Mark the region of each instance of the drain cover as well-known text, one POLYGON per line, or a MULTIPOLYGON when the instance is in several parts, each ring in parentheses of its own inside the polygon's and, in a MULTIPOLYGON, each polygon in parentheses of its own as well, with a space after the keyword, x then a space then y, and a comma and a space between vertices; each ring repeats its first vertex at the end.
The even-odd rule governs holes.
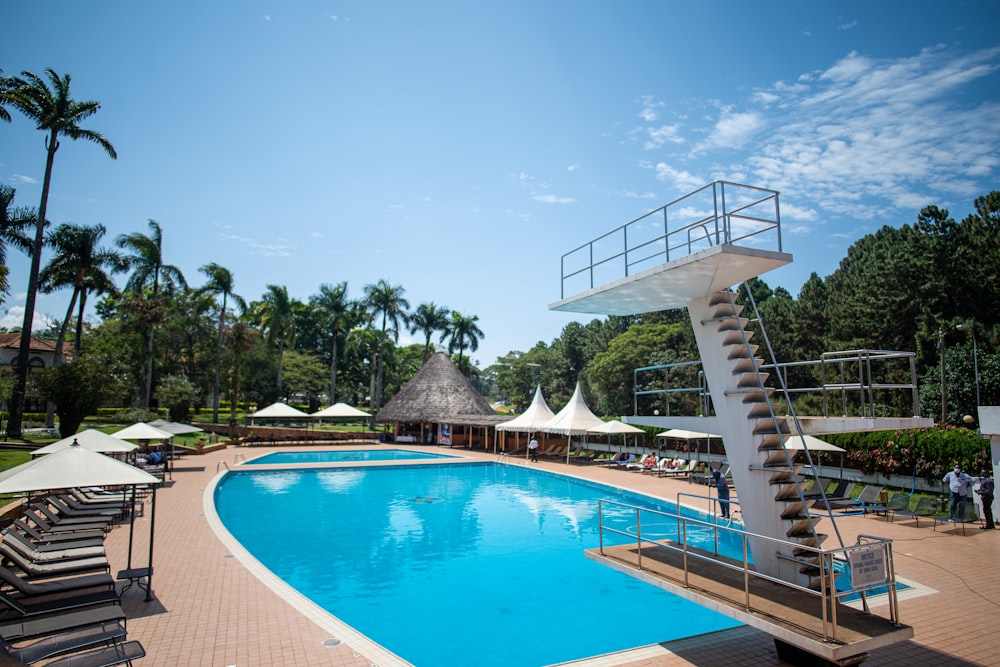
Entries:
POLYGON ((339 645, 342 641, 338 639, 332 639, 324 640, 323 645, 328 647, 335 646, 339 645))

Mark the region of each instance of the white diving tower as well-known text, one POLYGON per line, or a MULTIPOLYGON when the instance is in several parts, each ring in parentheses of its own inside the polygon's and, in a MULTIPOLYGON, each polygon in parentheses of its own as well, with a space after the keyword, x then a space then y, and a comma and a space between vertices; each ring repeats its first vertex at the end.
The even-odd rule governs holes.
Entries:
MULTIPOLYGON (((825 548, 844 549, 843 543, 824 546, 830 532, 840 541, 833 518, 811 514, 804 490, 810 475, 783 444, 788 434, 878 430, 931 425, 929 418, 879 419, 872 415, 856 418, 813 419, 777 413, 775 389, 766 385, 768 374, 755 334, 730 288, 793 261, 781 246, 778 192, 718 180, 575 249, 562 257, 562 298, 548 307, 553 310, 608 315, 630 315, 686 307, 690 316, 715 416, 689 417, 628 417, 630 422, 721 434, 748 536, 751 547, 755 571, 768 578, 805 589, 822 589, 827 579, 825 548), (827 521, 827 532, 817 527, 827 521)), ((831 664, 854 664, 864 659, 865 651, 913 637, 911 628, 899 624, 893 607, 891 622, 872 616, 872 632, 834 638, 801 632, 764 620, 741 604, 726 605, 708 591, 693 591, 687 572, 682 585, 653 576, 640 557, 638 567, 623 566, 621 561, 605 560, 606 564, 694 600, 773 634, 780 649, 804 651, 831 664)), ((850 611, 840 610, 845 624, 850 611)), ((891 569, 890 546, 885 557, 891 569)))

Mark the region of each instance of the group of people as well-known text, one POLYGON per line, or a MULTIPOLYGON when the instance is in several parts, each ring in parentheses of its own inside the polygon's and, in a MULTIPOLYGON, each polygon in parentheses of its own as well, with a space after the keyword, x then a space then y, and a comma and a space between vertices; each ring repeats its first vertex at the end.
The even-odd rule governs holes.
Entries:
POLYGON ((964 507, 975 484, 979 484, 974 490, 981 498, 985 523, 981 528, 989 530, 996 529, 992 509, 995 485, 989 469, 983 469, 978 479, 974 478, 963 471, 960 465, 956 464, 953 470, 945 475, 942 481, 949 486, 950 494, 950 518, 953 522, 957 518, 961 519, 960 512, 964 511, 964 507))

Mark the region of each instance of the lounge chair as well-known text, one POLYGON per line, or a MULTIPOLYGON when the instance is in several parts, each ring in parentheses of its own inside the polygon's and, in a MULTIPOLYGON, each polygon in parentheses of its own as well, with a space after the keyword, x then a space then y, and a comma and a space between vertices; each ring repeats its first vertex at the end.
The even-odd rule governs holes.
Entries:
POLYGON ((117 620, 54 633, 36 638, 28 645, 19 647, 10 642, 2 642, 0 649, 0 656, 4 656, 25 664, 32 664, 45 659, 68 653, 74 653, 100 645, 123 641, 127 633, 123 624, 117 620))
POLYGON ((115 521, 121 513, 121 507, 117 506, 105 508, 100 508, 96 507, 80 509, 72 507, 65 498, 57 495, 47 497, 48 504, 54 507, 59 516, 67 518, 75 518, 94 521, 99 521, 104 520, 111 521, 115 521))
POLYGON ((69 516, 55 512, 43 503, 37 503, 32 505, 32 509, 41 514, 55 528, 83 530, 103 529, 105 530, 109 529, 111 523, 111 519, 106 517, 99 517, 69 516))
POLYGON ((4 544, 8 545, 36 563, 59 562, 101 556, 105 556, 105 551, 103 545, 72 548, 66 548, 50 551, 41 551, 34 546, 21 535, 15 531, 3 532, 1 538, 4 544))
POLYGON ((686 476, 693 474, 698 465, 698 460, 692 459, 685 463, 682 467, 676 468, 667 468, 661 467, 657 472, 659 476, 686 476))
POLYGON ((831 512, 835 510, 847 508, 854 504, 854 500, 851 496, 855 483, 841 480, 834 489, 823 498, 818 499, 812 504, 812 509, 822 512, 831 512))
POLYGON ((858 497, 854 499, 855 506, 844 509, 859 509, 864 513, 871 511, 870 508, 880 504, 880 498, 883 491, 884 487, 879 485, 866 485, 858 497))
POLYGON ((866 505, 866 512, 870 512, 883 515, 888 519, 890 514, 898 510, 908 510, 909 505, 912 495, 904 493, 896 493, 884 503, 880 501, 866 505))
POLYGON ((961 526, 963 537, 966 533, 966 524, 973 523, 979 524, 980 520, 978 508, 971 497, 960 505, 959 513, 954 520, 949 517, 933 517, 935 532, 938 524, 949 524, 961 526))
POLYGON ((9 642, 56 633, 76 628, 86 627, 109 622, 124 622, 126 616, 120 604, 107 604, 97 606, 22 618, 11 621, 0 621, 0 637, 9 642))
POLYGON ((940 508, 938 499, 930 496, 921 496, 913 510, 906 508, 895 508, 891 510, 890 517, 890 522, 892 522, 896 516, 907 517, 912 517, 916 522, 916 526, 919 527, 919 520, 922 518, 932 518, 940 512, 940 508))
POLYGON ((140 642, 134 640, 122 643, 116 643, 111 646, 73 654, 46 663, 46 667, 109 667, 125 664, 131 665, 133 660, 137 660, 145 656, 145 651, 140 642))
POLYGON ((41 511, 32 508, 25 511, 23 516, 34 524, 41 531, 46 534, 51 535, 81 532, 91 534, 96 531, 100 531, 102 535, 108 528, 106 523, 81 524, 75 523, 63 525, 54 521, 50 521, 41 511))
MULTIPOLYGON (((697 484, 706 485, 711 484, 713 475, 711 467, 707 473, 692 473, 689 477, 689 481, 697 484)), ((727 477, 731 469, 730 464, 726 464, 720 467, 720 473, 723 477, 727 477)))
POLYGON ((103 549, 104 543, 103 538, 95 538, 72 540, 65 540, 57 542, 37 541, 24 532, 13 527, 13 525, 0 532, 0 536, 10 534, 12 538, 23 544, 27 548, 32 549, 42 553, 46 553, 66 550, 71 549, 96 547, 103 549))
POLYGON ((0 542, 0 555, 11 561, 16 567, 29 576, 40 579, 57 577, 85 573, 110 572, 110 565, 107 559, 103 557, 95 557, 47 563, 37 563, 24 556, 5 542, 0 542))
POLYGON ((27 536, 31 541, 37 545, 46 544, 57 544, 65 542, 75 542, 87 540, 94 541, 99 540, 103 542, 105 534, 103 530, 85 531, 71 531, 63 533, 45 533, 31 526, 23 519, 16 519, 9 528, 17 531, 27 536))
MULTIPOLYGON (((28 617, 66 611, 79 608, 120 603, 119 594, 113 589, 86 593, 80 593, 70 596, 62 596, 54 598, 50 596, 37 596, 17 598, 0 592, 0 604, 4 605, 19 617, 28 617)), ((0 618, 0 623, 15 619, 0 618)))
POLYGON ((821 477, 817 479, 814 479, 812 484, 807 488, 803 490, 802 496, 804 500, 822 498, 823 494, 833 481, 829 478, 821 477))
POLYGON ((43 581, 38 581, 28 578, 23 578, 4 566, 0 566, 0 580, 23 596, 38 596, 58 594, 83 590, 91 588, 101 588, 114 589, 115 581, 109 573, 83 575, 43 581))

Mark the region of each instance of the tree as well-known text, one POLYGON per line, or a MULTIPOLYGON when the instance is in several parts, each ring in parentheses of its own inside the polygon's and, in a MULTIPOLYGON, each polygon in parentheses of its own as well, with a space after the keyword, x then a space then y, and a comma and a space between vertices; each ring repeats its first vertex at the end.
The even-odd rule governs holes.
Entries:
POLYGON ((289 297, 286 286, 269 285, 261 301, 254 304, 250 310, 250 318, 267 333, 267 343, 278 346, 277 393, 278 399, 282 398, 284 352, 294 341, 295 333, 294 303, 289 297))
POLYGON ((241 374, 242 363, 244 355, 252 349, 257 337, 256 332, 251 329, 245 321, 237 320, 224 333, 227 348, 232 351, 233 355, 232 373, 229 393, 230 399, 230 425, 235 424, 240 394, 241 374))
POLYGON ((6 263, 6 250, 8 245, 12 245, 26 253, 30 253, 32 249, 32 241, 25 233, 30 226, 35 223, 35 215, 33 210, 29 208, 13 208, 13 202, 16 191, 11 187, 0 184, 0 296, 9 293, 8 270, 6 263))
POLYGON ((400 322, 404 324, 409 320, 406 311, 409 307, 409 303, 403 296, 405 290, 400 286, 392 286, 383 279, 377 283, 366 285, 364 289, 365 295, 365 301, 371 312, 374 319, 381 315, 381 334, 376 362, 375 408, 382 407, 382 389, 383 385, 382 370, 385 340, 387 336, 387 325, 391 322, 393 326, 392 333, 394 341, 398 339, 398 330, 400 322))
POLYGON ((199 291, 205 293, 222 296, 222 302, 219 313, 218 331, 215 360, 215 373, 213 389, 213 423, 218 423, 218 416, 220 401, 221 367, 223 339, 228 298, 232 297, 241 309, 246 309, 246 304, 243 298, 233 292, 234 286, 234 279, 231 271, 215 263, 210 263, 201 267, 200 270, 208 277, 208 281, 199 291))
POLYGON ((439 307, 433 302, 418 305, 410 319, 410 333, 422 332, 425 336, 425 341, 423 355, 423 362, 426 363, 430 353, 431 338, 435 332, 446 332, 450 323, 448 307, 439 307))
POLYGON ((167 407, 170 419, 177 422, 186 421, 190 406, 198 399, 198 391, 192 382, 185 375, 166 375, 156 390, 156 398, 159 404, 167 407))
POLYGON ((41 271, 39 280, 41 291, 48 293, 65 286, 72 286, 73 293, 58 335, 56 346, 56 364, 61 363, 65 338, 74 308, 79 300, 76 334, 74 342, 74 355, 79 356, 82 345, 82 331, 87 295, 92 291, 100 294, 115 293, 117 289, 107 271, 114 273, 123 269, 123 263, 120 254, 97 245, 106 232, 104 225, 83 226, 62 224, 49 234, 48 243, 54 250, 55 254, 41 271))
POLYGON ((316 312, 323 327, 330 331, 331 341, 331 349, 329 399, 330 404, 336 403, 337 374, 338 370, 338 342, 341 330, 350 330, 357 316, 355 302, 348 299, 348 287, 346 281, 335 285, 325 284, 321 285, 319 294, 311 300, 313 308, 316 312))
POLYGON ((21 433, 31 336, 46 222, 47 206, 55 154, 59 147, 59 136, 66 136, 73 140, 84 139, 99 144, 113 160, 117 157, 114 147, 104 136, 92 130, 81 128, 79 124, 97 112, 101 105, 95 101, 77 102, 70 97, 70 75, 61 78, 51 69, 46 69, 48 82, 29 72, 22 72, 22 77, 8 79, 3 85, 3 101, 35 121, 37 129, 46 132, 46 160, 40 202, 37 212, 21 336, 17 361, 17 381, 12 395, 8 429, 9 436, 20 437, 21 433))
POLYGON ((466 316, 456 310, 452 312, 450 322, 446 331, 442 336, 442 343, 446 336, 449 340, 449 352, 452 353, 457 349, 459 356, 458 368, 462 370, 462 357, 467 346, 470 351, 476 351, 478 347, 478 342, 484 338, 484 333, 477 327, 478 316, 466 316))
POLYGON ((86 416, 94 413, 103 402, 116 400, 120 396, 123 373, 117 355, 88 350, 88 352, 76 357, 69 363, 50 369, 39 375, 38 380, 43 397, 56 405, 56 412, 59 417, 59 429, 61 437, 68 437, 76 432, 86 416))
MULTIPOLYGON (((173 291, 178 284, 185 287, 187 284, 181 271, 175 266, 164 263, 162 251, 162 231, 159 223, 152 219, 147 222, 150 229, 150 236, 138 232, 119 236, 115 243, 120 247, 133 253, 123 258, 125 270, 133 270, 125 288, 137 296, 144 296, 145 291, 149 289, 152 302, 159 298, 161 284, 168 293, 173 291)), ((148 407, 151 394, 154 358, 153 354, 154 344, 155 320, 150 320, 147 336, 147 358, 143 393, 141 397, 141 407, 148 407)))

